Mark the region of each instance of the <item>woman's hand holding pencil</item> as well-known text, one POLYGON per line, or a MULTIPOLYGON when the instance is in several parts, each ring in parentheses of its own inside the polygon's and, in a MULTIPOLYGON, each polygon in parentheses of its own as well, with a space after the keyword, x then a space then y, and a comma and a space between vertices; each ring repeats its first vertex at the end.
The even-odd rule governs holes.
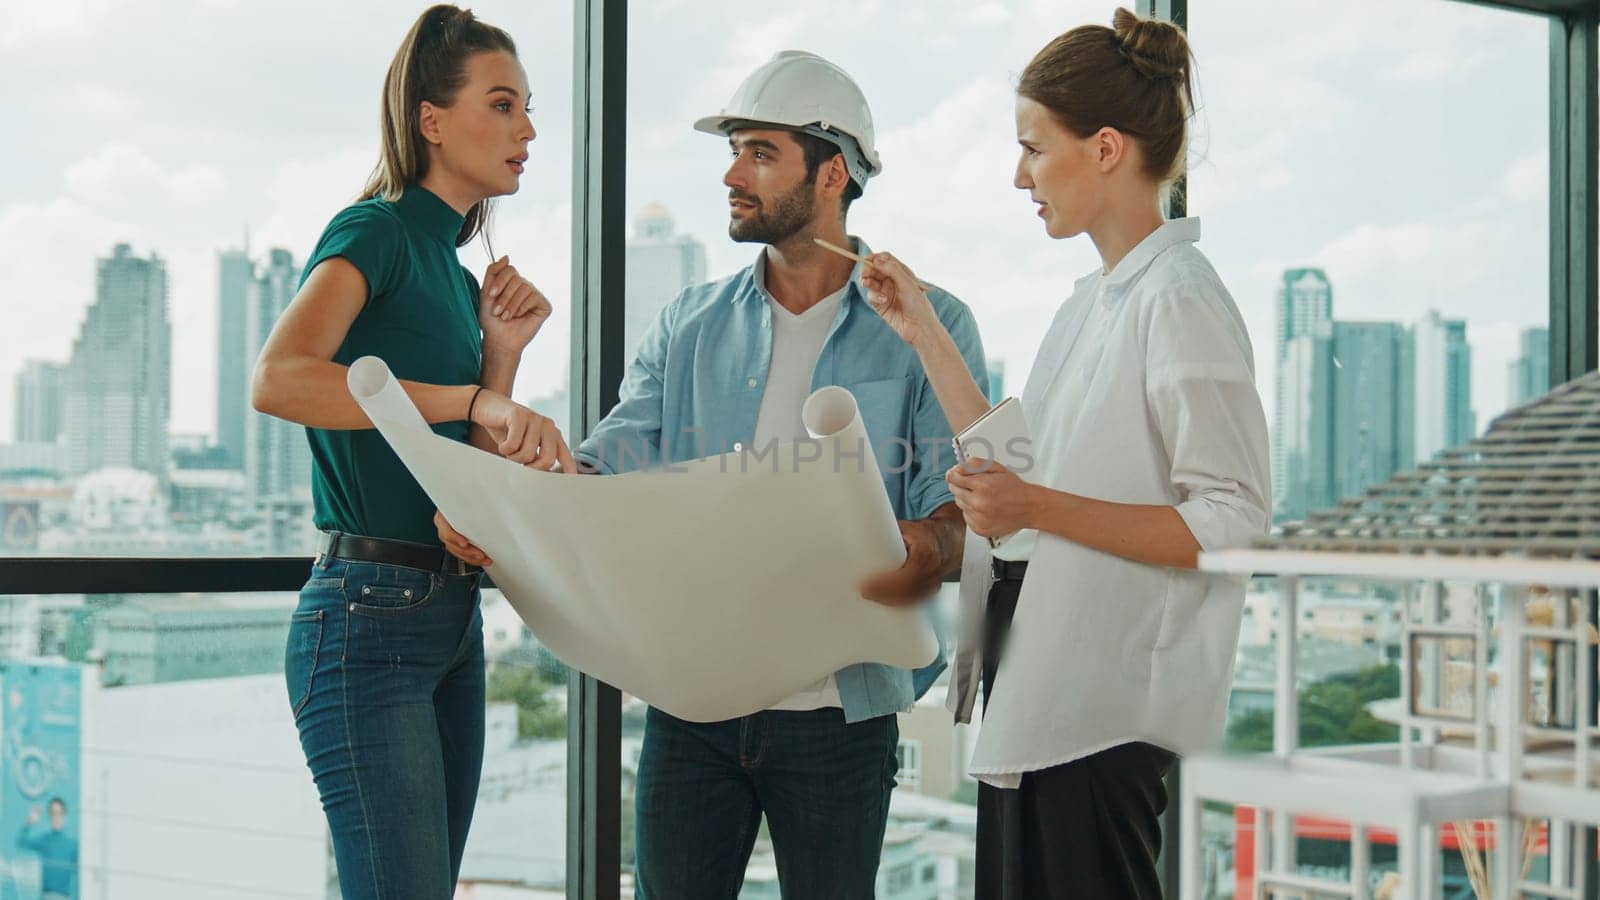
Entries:
POLYGON ((916 278, 909 268, 889 253, 881 252, 862 257, 817 237, 816 244, 864 264, 861 280, 868 292, 868 302, 884 321, 907 343, 916 346, 919 340, 943 330, 926 292, 930 286, 916 278))

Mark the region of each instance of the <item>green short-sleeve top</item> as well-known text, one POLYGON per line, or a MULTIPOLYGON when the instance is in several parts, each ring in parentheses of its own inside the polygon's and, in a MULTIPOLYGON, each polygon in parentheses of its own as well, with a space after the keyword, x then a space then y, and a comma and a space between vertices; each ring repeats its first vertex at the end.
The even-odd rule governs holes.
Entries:
MULTIPOLYGON (((322 261, 340 256, 355 266, 367 280, 368 298, 332 360, 345 366, 368 354, 383 359, 398 379, 441 385, 476 384, 481 375, 482 335, 477 316, 478 281, 459 263, 455 245, 464 217, 433 193, 413 184, 395 202, 373 197, 342 210, 330 221, 305 265, 301 284, 322 261)), ((440 545, 432 519, 436 507, 375 429, 352 431, 306 428, 314 463, 312 489, 316 528, 433 545, 440 545)), ((433 424, 435 433, 466 442, 470 424, 464 420, 433 424)))

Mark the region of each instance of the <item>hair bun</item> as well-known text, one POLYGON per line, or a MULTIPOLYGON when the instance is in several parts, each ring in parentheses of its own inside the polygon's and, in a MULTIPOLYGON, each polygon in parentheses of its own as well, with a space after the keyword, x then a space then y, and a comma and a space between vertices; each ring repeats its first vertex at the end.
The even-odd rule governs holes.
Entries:
POLYGON ((1184 79, 1190 54, 1188 43, 1181 29, 1169 22, 1141 17, 1125 8, 1118 8, 1113 15, 1113 31, 1119 49, 1141 75, 1157 80, 1184 79))

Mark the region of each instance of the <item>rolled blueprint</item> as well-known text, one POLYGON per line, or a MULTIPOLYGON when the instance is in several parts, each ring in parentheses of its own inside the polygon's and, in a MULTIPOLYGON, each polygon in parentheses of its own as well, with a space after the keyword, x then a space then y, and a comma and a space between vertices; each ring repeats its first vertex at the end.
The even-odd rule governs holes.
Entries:
POLYGON ((682 719, 716 722, 762 710, 848 665, 867 661, 914 669, 934 660, 938 642, 921 609, 890 609, 861 598, 857 587, 866 576, 899 567, 906 554, 876 459, 852 394, 840 387, 822 388, 807 400, 802 415, 813 441, 781 444, 763 456, 737 451, 651 471, 612 476, 580 476, 541 472, 433 433, 382 360, 365 356, 349 368, 348 388, 447 520, 495 560, 489 574, 538 639, 564 662, 682 719))

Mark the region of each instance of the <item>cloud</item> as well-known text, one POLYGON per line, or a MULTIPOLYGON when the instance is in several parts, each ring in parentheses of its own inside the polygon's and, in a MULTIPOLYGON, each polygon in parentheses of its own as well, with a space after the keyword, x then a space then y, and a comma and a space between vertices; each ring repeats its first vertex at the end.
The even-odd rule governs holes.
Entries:
POLYGON ((258 246, 279 246, 291 249, 299 259, 309 253, 318 235, 337 211, 353 202, 363 188, 376 160, 376 150, 367 144, 353 144, 330 149, 317 155, 282 160, 266 181, 269 186, 263 197, 268 205, 252 231, 252 243, 258 246))
POLYGON ((0 50, 54 42, 80 35, 86 27, 95 22, 113 5, 105 0, 54 0, 48 3, 11 2, 0 7, 0 50))
POLYGON ((26 359, 67 360, 88 306, 93 301, 95 276, 93 257, 84 254, 83 247, 97 247, 101 256, 108 255, 112 244, 133 232, 128 223, 105 215, 74 198, 62 197, 46 203, 13 203, 0 208, 0 247, 26 248, 26 252, 8 252, 4 256, 8 289, 4 309, 4 325, 0 332, 0 434, 8 438, 14 425, 12 381, 26 359))
POLYGON ((85 203, 112 209, 148 211, 153 207, 201 208, 211 205, 224 191, 226 182, 222 172, 214 166, 199 164, 166 170, 138 147, 117 140, 105 145, 95 155, 70 164, 63 173, 67 191, 85 203))
POLYGON ((1359 279, 1373 274, 1391 271, 1402 266, 1412 266, 1440 256, 1447 251, 1465 249, 1482 240, 1482 227, 1474 223, 1465 223, 1455 227, 1437 222, 1412 221, 1389 224, 1363 223, 1355 226, 1311 254, 1321 265, 1339 273, 1342 278, 1359 279))
POLYGON ((1002 25, 1011 21, 1012 14, 1005 4, 996 2, 983 2, 974 5, 958 13, 955 19, 957 24, 969 26, 979 26, 1002 25))
POLYGON ((1510 202, 1543 204, 1547 205, 1549 201, 1550 174, 1548 153, 1540 151, 1528 154, 1514 161, 1500 180, 1501 198, 1510 202))
MULTIPOLYGON (((1206 218, 1204 248, 1235 293, 1263 359, 1271 362, 1272 286, 1284 262, 1324 264, 1331 270, 1340 317, 1412 318, 1431 305, 1486 323, 1544 319, 1544 84, 1549 30, 1537 19, 1464 4, 1288 0, 1267 15, 1241 0, 1216 0, 1190 19, 1202 87, 1190 207, 1206 218)), ((93 261, 120 239, 170 260, 175 335, 209 347, 217 248, 236 245, 249 224, 254 247, 285 246, 301 259, 329 217, 358 191, 373 163, 377 82, 413 12, 372 4, 266 6, 223 0, 196 0, 161 18, 98 0, 0 8, 0 76, 60 86, 21 96, 9 124, 31 139, 0 146, 0 166, 12 174, 0 215, 0 264, 9 274, 0 371, 29 355, 64 356, 93 292, 93 261), (83 135, 116 137, 113 145, 83 147, 83 135), (296 65, 283 65, 282 47, 294 48, 296 65)), ((888 169, 851 213, 853 229, 967 299, 1017 390, 1045 324, 1075 278, 1097 263, 1088 240, 1048 241, 1010 181, 1013 157, 1010 91, 1017 73, 1048 38, 1081 23, 1109 24, 1109 9, 1081 0, 892 4, 829 0, 772 11, 729 2, 669 0, 630 8, 628 209, 657 198, 671 207, 683 230, 706 241, 713 276, 749 263, 755 248, 726 241, 717 141, 689 130, 692 119, 722 107, 743 77, 781 48, 810 48, 846 65, 872 98, 888 169)), ((541 103, 540 136, 523 193, 502 203, 495 241, 553 298, 558 312, 524 362, 519 397, 565 381, 570 305, 569 167, 570 9, 484 0, 479 13, 517 36, 541 103)), ((211 410, 194 385, 211 383, 209 355, 181 347, 175 427, 203 431, 211 410)), ((11 401, 9 370, 0 372, 0 413, 11 401)), ((462 257, 481 270, 476 245, 462 257)))

